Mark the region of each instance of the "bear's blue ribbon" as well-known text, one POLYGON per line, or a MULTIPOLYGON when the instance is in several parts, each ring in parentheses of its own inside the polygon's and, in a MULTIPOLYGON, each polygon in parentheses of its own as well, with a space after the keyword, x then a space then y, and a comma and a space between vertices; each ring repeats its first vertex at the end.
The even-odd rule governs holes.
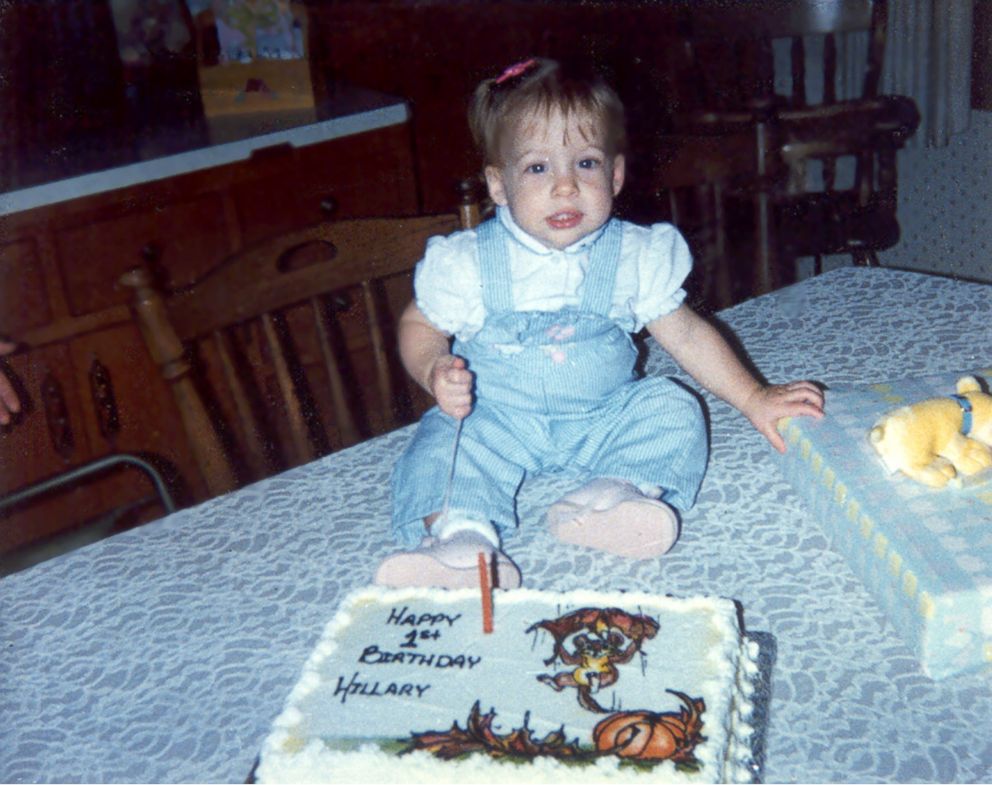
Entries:
POLYGON ((962 410, 962 423, 960 431, 962 434, 967 436, 971 431, 973 422, 972 413, 972 404, 965 396, 956 394, 949 396, 958 403, 962 410))

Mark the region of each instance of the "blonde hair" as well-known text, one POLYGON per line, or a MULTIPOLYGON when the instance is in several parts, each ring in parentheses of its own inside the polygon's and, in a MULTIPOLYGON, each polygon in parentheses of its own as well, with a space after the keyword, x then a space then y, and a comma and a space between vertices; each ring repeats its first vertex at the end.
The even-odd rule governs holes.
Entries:
POLYGON ((484 80, 476 89, 470 103, 468 115, 470 129, 476 144, 483 156, 484 166, 501 164, 502 145, 506 134, 515 129, 517 123, 527 115, 543 113, 546 117, 560 110, 566 119, 572 116, 589 116, 603 127, 607 154, 614 155, 626 152, 625 108, 614 90, 598 75, 565 67, 553 59, 535 58, 510 67, 498 77, 484 80))

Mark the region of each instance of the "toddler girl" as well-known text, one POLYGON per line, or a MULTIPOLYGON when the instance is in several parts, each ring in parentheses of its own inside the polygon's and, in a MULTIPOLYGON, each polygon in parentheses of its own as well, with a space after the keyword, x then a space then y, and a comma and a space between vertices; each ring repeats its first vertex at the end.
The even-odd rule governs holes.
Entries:
POLYGON ((475 229, 431 239, 415 276, 415 299, 401 316, 399 342, 405 368, 438 402, 424 417, 393 473, 393 533, 409 550, 389 557, 379 566, 375 582, 387 585, 471 586, 478 582, 478 552, 496 557, 499 586, 519 586, 520 572, 501 550, 501 536, 516 525, 515 497, 525 477, 546 471, 581 468, 595 479, 554 503, 546 515, 553 534, 563 541, 633 558, 652 558, 669 551, 679 535, 679 514, 693 505, 709 456, 703 415, 696 397, 670 378, 635 378, 636 350, 629 335, 645 328, 696 381, 740 410, 779 451, 785 448, 775 424, 782 416, 822 416, 823 395, 811 382, 765 386, 748 372, 716 329, 683 303, 691 259, 685 241, 671 224, 641 227, 611 217, 613 201, 624 183, 624 110, 616 94, 598 78, 575 75, 554 61, 533 59, 513 66, 478 87, 468 113, 473 134, 484 155, 486 181, 497 215, 475 229))

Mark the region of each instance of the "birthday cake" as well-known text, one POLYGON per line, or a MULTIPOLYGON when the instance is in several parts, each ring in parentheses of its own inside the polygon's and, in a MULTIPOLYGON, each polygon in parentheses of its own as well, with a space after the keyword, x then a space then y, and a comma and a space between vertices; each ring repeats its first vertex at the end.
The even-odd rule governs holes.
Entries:
POLYGON ((487 611, 478 590, 366 589, 350 595, 330 622, 264 744, 254 775, 257 782, 460 782, 545 781, 752 782, 751 718, 758 645, 743 638, 734 602, 715 598, 678 599, 639 593, 496 591, 487 611))

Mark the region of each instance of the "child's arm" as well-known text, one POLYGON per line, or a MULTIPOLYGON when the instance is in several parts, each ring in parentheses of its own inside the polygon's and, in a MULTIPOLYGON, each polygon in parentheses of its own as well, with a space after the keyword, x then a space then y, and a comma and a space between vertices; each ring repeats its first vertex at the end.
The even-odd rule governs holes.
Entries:
POLYGON ((402 314, 399 324, 399 350, 404 367, 413 379, 435 398, 441 410, 450 416, 460 420, 472 411, 472 388, 474 376, 467 368, 463 358, 452 355, 450 351, 450 337, 433 326, 412 301, 402 314))
POLYGON ((762 435, 780 452, 785 452, 785 442, 777 430, 777 420, 788 416, 805 415, 819 418, 823 416, 823 394, 812 382, 802 381, 779 385, 765 385, 750 373, 731 347, 714 326, 683 304, 676 310, 651 322, 646 327, 656 341, 701 385, 742 412, 762 435))

